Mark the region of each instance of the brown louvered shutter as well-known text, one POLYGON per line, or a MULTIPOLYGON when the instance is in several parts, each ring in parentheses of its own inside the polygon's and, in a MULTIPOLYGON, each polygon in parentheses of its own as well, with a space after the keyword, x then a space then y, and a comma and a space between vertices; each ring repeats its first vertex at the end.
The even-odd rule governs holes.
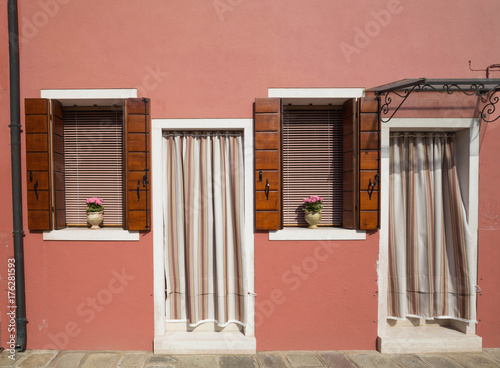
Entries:
POLYGON ((276 230, 282 228, 281 207, 281 100, 278 98, 258 98, 255 100, 254 113, 255 145, 255 187, 256 191, 255 196, 255 230, 276 230))
POLYGON ((343 103, 343 200, 342 227, 348 229, 356 229, 356 216, 357 196, 355 195, 357 187, 356 185, 357 181, 357 118, 356 99, 350 99, 343 103))
POLYGON ((372 230, 379 229, 379 210, 380 206, 379 195, 380 150, 380 132, 379 103, 375 96, 367 96, 356 101, 352 98, 343 104, 343 131, 344 139, 343 143, 344 159, 344 184, 343 193, 344 197, 343 210, 343 227, 351 229, 372 230))
POLYGON ((130 230, 151 231, 151 201, 150 184, 151 180, 150 133, 151 125, 150 104, 150 100, 145 98, 131 98, 126 100, 125 107, 125 183, 126 187, 125 200, 126 205, 125 218, 125 228, 130 230))
POLYGON ((366 97, 359 99, 359 114, 358 118, 359 136, 359 200, 358 229, 369 230, 374 230, 379 228, 379 214, 380 202, 379 195, 380 151, 380 132, 379 103, 376 97, 372 95, 367 95, 366 97))
POLYGON ((56 100, 52 100, 52 153, 54 169, 53 173, 54 193, 55 229, 61 229, 66 227, 65 189, 65 174, 64 141, 64 128, 62 108, 62 104, 56 100))
POLYGON ((36 98, 38 99, 25 99, 25 126, 26 158, 27 182, 28 222, 28 228, 31 230, 51 230, 52 225, 51 204, 50 165, 50 134, 49 130, 50 118, 50 108, 48 99, 36 98))

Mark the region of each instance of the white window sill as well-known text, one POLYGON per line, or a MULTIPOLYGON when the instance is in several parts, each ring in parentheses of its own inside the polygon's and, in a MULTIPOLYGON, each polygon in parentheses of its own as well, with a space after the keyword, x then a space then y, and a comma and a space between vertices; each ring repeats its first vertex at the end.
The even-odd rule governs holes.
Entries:
POLYGON ((366 240, 366 231, 362 230, 352 230, 340 228, 325 228, 312 229, 304 228, 284 228, 283 230, 269 231, 269 240, 341 240, 366 240))
POLYGON ((130 231, 119 228, 102 228, 97 230, 93 230, 86 228, 68 228, 60 230, 44 231, 43 234, 43 240, 58 241, 139 241, 139 231, 130 231))

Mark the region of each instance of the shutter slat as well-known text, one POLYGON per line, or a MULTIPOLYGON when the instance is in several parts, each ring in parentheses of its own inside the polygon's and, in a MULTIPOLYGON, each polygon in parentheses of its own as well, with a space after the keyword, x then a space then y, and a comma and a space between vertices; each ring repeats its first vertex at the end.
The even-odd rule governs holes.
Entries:
POLYGON ((343 192, 343 205, 342 228, 355 229, 357 225, 356 218, 356 214, 357 196, 355 192, 357 188, 357 128, 357 120, 356 116, 357 112, 356 103, 356 99, 350 99, 343 103, 343 138, 344 142, 343 147, 343 175, 344 179, 343 192))
POLYGON ((56 100, 52 100, 52 120, 53 162, 54 171, 53 175, 54 191, 55 195, 54 197, 55 225, 54 227, 56 230, 66 228, 66 216, 65 193, 66 188, 65 179, 64 135, 64 128, 62 104, 56 100))

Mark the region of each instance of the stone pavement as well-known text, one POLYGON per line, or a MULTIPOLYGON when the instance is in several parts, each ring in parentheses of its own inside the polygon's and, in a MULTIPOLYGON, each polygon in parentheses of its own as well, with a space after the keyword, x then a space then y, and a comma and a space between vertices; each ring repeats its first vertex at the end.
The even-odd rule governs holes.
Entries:
POLYGON ((167 367, 176 368, 180 367, 187 368, 285 368, 335 367, 344 368, 375 368, 382 367, 395 368, 404 367, 425 368, 429 367, 450 368, 500 367, 500 349, 485 349, 480 353, 413 354, 403 355, 381 354, 375 351, 329 351, 307 352, 296 351, 280 352, 261 352, 254 355, 155 355, 150 352, 84 351, 70 351, 34 350, 15 354, 15 362, 8 358, 8 351, 0 353, 0 367, 43 368, 47 367, 62 368, 152 368, 167 367))

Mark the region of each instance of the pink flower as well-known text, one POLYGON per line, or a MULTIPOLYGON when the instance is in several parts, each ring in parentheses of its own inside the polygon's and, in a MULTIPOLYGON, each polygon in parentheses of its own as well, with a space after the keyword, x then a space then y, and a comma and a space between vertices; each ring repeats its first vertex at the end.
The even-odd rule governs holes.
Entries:
POLYGON ((305 205, 303 209, 304 211, 309 212, 320 212, 323 207, 322 203, 323 199, 323 198, 316 195, 312 195, 307 198, 304 198, 303 201, 305 205))
POLYGON ((315 195, 311 195, 310 197, 306 198, 303 199, 303 203, 314 203, 323 201, 323 198, 315 195))
POLYGON ((103 201, 100 198, 94 197, 90 198, 89 197, 86 201, 87 204, 96 204, 101 206, 103 205, 103 201))

